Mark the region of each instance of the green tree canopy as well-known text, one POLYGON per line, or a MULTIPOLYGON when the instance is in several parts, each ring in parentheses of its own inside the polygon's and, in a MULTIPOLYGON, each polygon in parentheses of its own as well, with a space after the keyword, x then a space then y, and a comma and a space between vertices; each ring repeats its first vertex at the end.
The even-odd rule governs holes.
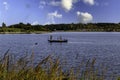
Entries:
POLYGON ((3 21, 2 26, 4 28, 6 28, 6 25, 3 21))

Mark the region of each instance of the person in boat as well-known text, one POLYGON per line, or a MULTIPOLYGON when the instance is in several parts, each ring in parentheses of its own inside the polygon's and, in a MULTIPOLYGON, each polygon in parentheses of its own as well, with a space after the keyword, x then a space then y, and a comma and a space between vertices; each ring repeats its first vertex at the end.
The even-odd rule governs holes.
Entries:
POLYGON ((60 35, 60 40, 62 40, 62 37, 60 35))
POLYGON ((52 35, 50 35, 50 40, 52 40, 52 35))

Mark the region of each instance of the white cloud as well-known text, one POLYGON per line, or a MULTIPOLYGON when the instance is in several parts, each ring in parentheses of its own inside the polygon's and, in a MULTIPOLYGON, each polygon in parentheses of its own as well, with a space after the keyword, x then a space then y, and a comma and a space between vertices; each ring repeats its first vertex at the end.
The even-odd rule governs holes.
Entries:
POLYGON ((61 6, 64 10, 65 8, 65 12, 66 10, 67 12, 71 10, 73 7, 74 3, 76 3, 80 1, 81 0, 61 0, 61 6))
POLYGON ((40 1, 39 6, 39 8, 43 8, 42 9, 46 6, 50 6, 48 5, 53 6, 60 6, 62 4, 60 3, 62 2, 53 0, 51 1, 47 1, 49 2, 44 1, 40 1))
POLYGON ((47 22, 43 25, 48 25, 52 23, 49 22, 47 22))
POLYGON ((5 10, 8 10, 8 3, 7 2, 3 2, 3 4, 5 8, 5 10))
POLYGON ((47 4, 45 1, 40 1, 39 4, 39 8, 43 9, 47 4))
POLYGON ((37 21, 35 21, 31 24, 34 25, 38 25, 40 23, 37 21))
POLYGON ((58 12, 56 11, 52 13, 48 13, 48 16, 51 17, 62 18, 62 14, 58 14, 58 12))
POLYGON ((74 3, 76 3, 81 0, 59 0, 61 1, 52 0, 47 2, 42 0, 41 2, 40 0, 39 7, 39 8, 43 8, 42 9, 46 6, 50 6, 48 5, 53 6, 59 6, 63 8, 64 10, 68 12, 69 11, 72 9, 74 3))
POLYGON ((58 1, 52 0, 49 4, 48 2, 49 5, 56 6, 60 6, 66 11, 70 11, 72 9, 73 5, 73 3, 75 3, 79 0, 64 0, 58 1))
POLYGON ((62 18, 62 14, 58 14, 58 12, 56 10, 55 12, 49 13, 48 14, 48 19, 49 19, 51 23, 55 23, 55 18, 62 18))
POLYGON ((77 15, 81 23, 88 23, 92 21, 93 19, 93 17, 90 13, 86 12, 85 13, 83 12, 77 11, 77 15))
POLYGON ((62 3, 59 1, 51 1, 49 4, 53 6, 58 6, 62 3))
POLYGON ((94 5, 95 3, 95 1, 93 0, 83 0, 83 2, 90 5, 94 5))
POLYGON ((71 10, 73 6, 73 0, 62 0, 61 2, 61 6, 67 11, 71 10))
POLYGON ((77 3, 78 2, 82 0, 73 0, 73 3, 77 3))

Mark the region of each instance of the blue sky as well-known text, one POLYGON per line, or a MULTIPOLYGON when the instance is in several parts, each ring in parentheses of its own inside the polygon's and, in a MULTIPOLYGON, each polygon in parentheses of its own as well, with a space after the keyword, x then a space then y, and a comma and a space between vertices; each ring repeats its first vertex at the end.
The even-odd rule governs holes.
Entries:
POLYGON ((16 24, 20 22, 26 23, 30 23, 34 25, 37 24, 43 24, 41 25, 48 24, 52 24, 69 23, 78 23, 78 22, 82 23, 86 23, 93 22, 91 23, 105 22, 109 22, 116 23, 120 22, 120 0, 0 0, 0 26, 4 21, 7 25, 16 24))

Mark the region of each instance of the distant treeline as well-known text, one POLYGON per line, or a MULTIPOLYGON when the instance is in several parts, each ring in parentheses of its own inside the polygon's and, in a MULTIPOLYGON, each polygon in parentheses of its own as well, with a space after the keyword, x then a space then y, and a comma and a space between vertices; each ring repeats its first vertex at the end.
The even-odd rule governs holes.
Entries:
POLYGON ((120 23, 92 23, 84 24, 80 23, 76 24, 72 23, 73 24, 57 24, 43 25, 32 25, 29 23, 26 24, 22 23, 12 25, 8 26, 7 27, 5 23, 2 23, 2 26, 0 28, 0 32, 29 32, 27 33, 31 32, 44 31, 82 31, 80 32, 87 31, 91 31, 96 32, 100 31, 105 32, 109 32, 113 31, 111 32, 115 31, 119 32, 120 30, 120 23))

